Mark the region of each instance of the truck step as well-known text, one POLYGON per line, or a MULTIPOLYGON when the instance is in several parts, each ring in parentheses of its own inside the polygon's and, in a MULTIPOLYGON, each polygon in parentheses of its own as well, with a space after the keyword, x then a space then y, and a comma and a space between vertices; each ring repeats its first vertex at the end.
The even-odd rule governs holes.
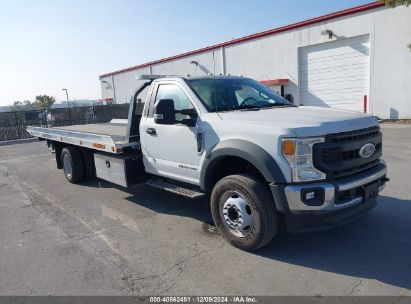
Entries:
POLYGON ((154 179, 147 181, 146 184, 150 185, 157 188, 177 194, 187 197, 192 198, 197 198, 204 195, 203 193, 194 190, 181 187, 174 184, 154 179))

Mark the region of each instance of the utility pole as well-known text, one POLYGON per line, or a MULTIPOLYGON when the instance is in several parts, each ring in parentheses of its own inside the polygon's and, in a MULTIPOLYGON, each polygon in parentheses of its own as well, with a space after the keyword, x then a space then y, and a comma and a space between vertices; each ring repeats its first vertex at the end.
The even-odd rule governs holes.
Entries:
POLYGON ((68 110, 70 124, 70 126, 72 122, 71 119, 70 107, 69 100, 68 91, 67 89, 63 89, 61 90, 65 91, 66 95, 68 110))
POLYGON ((68 90, 66 89, 62 89, 64 92, 65 90, 67 102, 68 107, 71 107, 69 105, 69 101, 68 90))

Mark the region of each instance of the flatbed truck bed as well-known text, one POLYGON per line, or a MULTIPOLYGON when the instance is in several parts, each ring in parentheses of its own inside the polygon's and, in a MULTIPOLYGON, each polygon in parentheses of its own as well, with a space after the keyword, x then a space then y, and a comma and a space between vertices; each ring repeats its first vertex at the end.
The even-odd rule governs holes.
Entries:
POLYGON ((125 123, 114 120, 110 123, 75 125, 49 128, 29 126, 27 130, 32 136, 54 141, 68 143, 74 145, 115 154, 121 154, 124 148, 134 146, 139 146, 139 140, 135 139, 132 143, 127 140, 127 119, 125 123))

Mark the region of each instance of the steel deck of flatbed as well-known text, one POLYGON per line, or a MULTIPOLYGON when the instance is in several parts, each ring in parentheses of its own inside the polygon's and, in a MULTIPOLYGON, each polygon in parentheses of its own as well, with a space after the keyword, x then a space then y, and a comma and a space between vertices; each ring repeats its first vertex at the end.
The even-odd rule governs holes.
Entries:
POLYGON ((121 123, 114 123, 109 123, 80 125, 76 125, 50 128, 29 126, 28 125, 27 130, 32 136, 50 140, 67 143, 88 148, 117 154, 122 153, 124 148, 130 146, 138 146, 140 142, 133 142, 129 143, 126 136, 127 128, 127 124, 121 123))
POLYGON ((103 123, 105 124, 93 124, 79 125, 75 125, 60 127, 52 128, 54 129, 58 129, 77 132, 90 133, 101 135, 124 137, 125 139, 127 125, 121 124, 107 123, 103 123))

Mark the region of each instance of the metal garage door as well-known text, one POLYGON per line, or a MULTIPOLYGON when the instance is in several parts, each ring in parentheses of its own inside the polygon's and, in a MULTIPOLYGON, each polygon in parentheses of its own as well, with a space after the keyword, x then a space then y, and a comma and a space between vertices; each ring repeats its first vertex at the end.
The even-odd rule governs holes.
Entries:
POLYGON ((370 50, 369 35, 363 35, 358 37, 343 39, 337 41, 301 48, 299 57, 300 81, 300 96, 301 104, 306 105, 331 107, 341 109, 345 109, 364 112, 364 96, 368 96, 369 82, 370 62, 369 58, 370 50))

